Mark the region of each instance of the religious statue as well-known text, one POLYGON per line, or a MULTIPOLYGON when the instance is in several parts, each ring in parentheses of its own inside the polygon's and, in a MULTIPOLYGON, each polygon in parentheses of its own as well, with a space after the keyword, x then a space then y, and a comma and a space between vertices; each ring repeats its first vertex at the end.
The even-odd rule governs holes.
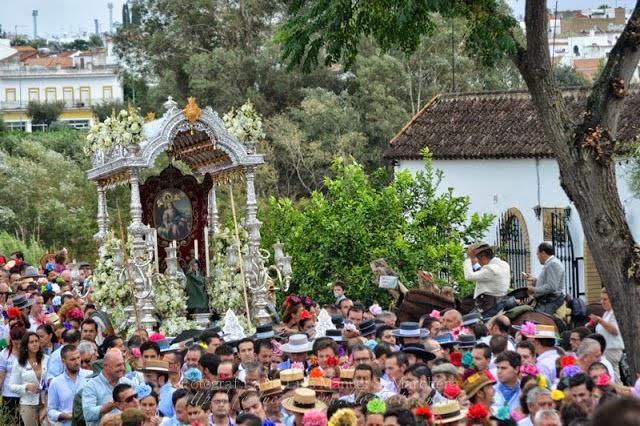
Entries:
POLYGON ((186 285, 187 301, 187 309, 189 314, 209 312, 209 304, 207 292, 205 284, 205 278, 200 270, 200 261, 194 258, 189 264, 186 276, 187 281, 186 285))

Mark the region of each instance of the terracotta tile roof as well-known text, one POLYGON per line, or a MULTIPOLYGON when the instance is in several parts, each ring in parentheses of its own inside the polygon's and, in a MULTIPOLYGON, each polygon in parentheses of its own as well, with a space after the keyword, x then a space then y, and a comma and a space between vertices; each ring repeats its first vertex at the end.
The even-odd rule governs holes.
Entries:
MULTIPOLYGON (((459 95, 449 94, 436 96, 419 112, 414 116, 392 140, 384 155, 389 160, 421 158, 421 150, 428 146, 434 158, 445 159, 505 158, 547 158, 553 156, 551 149, 546 144, 541 125, 527 91, 512 91, 508 92, 491 92, 459 95)), ((618 131, 618 140, 630 141, 640 133, 640 90, 634 87, 626 98, 624 111, 620 119, 618 131)), ((563 92, 569 108, 576 117, 581 113, 586 101, 587 89, 576 89, 563 92)))
POLYGON ((582 59, 574 59, 574 67, 576 71, 582 74, 590 80, 592 81, 597 74, 598 69, 601 59, 597 58, 584 58, 582 59))
POLYGON ((23 61, 25 65, 31 66, 54 67, 60 66, 64 68, 65 67, 73 67, 73 58, 66 56, 49 56, 41 57, 38 56, 34 57, 28 58, 23 61))

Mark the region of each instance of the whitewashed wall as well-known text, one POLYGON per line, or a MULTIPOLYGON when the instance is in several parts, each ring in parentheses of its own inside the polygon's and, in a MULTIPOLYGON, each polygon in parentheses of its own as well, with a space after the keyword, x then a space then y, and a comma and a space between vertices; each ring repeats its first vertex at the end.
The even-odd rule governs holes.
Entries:
MULTIPOLYGON (((535 248, 543 239, 542 219, 537 220, 533 208, 537 205, 548 208, 563 208, 571 205, 559 182, 559 172, 557 162, 551 159, 497 159, 495 160, 433 160, 434 167, 443 171, 444 175, 441 190, 453 187, 455 195, 469 195, 471 203, 470 212, 489 213, 499 216, 512 207, 518 208, 525 218, 531 244, 531 264, 534 273, 538 273, 541 267, 535 256, 535 248)), ((640 241, 640 201, 632 195, 627 182, 627 163, 623 161, 617 163, 618 189, 629 223, 636 241, 640 241)), ((569 224, 576 257, 583 257, 583 246, 584 238, 580 221, 576 210, 572 207, 569 224)), ((413 173, 423 169, 423 162, 418 160, 404 160, 399 162, 396 170, 407 169, 413 173)), ((495 223, 490 229, 486 238, 489 242, 495 243, 495 223)), ((585 280, 580 279, 581 287, 585 280)))

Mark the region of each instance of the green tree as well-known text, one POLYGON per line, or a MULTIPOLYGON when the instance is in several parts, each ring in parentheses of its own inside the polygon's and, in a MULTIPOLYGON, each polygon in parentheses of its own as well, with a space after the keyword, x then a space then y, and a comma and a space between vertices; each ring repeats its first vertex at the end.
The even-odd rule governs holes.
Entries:
POLYGON ((92 34, 89 39, 88 44, 88 48, 97 48, 102 47, 105 45, 101 36, 97 34, 92 34))
POLYGON ((278 35, 278 41, 283 43, 284 56, 292 65, 301 64, 304 69, 310 69, 322 62, 329 64, 340 61, 352 65, 358 55, 359 41, 366 36, 374 37, 383 48, 398 48, 410 54, 416 50, 423 36, 432 36, 437 30, 436 16, 456 16, 466 20, 465 46, 490 66, 507 57, 515 64, 526 84, 540 119, 545 136, 558 162, 562 186, 579 213, 587 241, 600 275, 609 292, 632 367, 632 378, 640 369, 640 340, 633 338, 640 333, 640 318, 635 310, 640 301, 640 252, 630 231, 617 191, 615 173, 616 131, 627 88, 640 59, 640 1, 636 3, 624 29, 609 54, 604 70, 593 85, 582 114, 569 113, 554 75, 548 45, 548 14, 545 1, 525 0, 526 35, 522 35, 516 21, 502 2, 496 0, 445 2, 441 1, 401 2, 375 0, 364 3, 335 0, 292 0, 288 3, 288 16, 278 35))
POLYGON ((589 85, 588 80, 581 74, 576 71, 574 67, 560 65, 554 67, 554 75, 557 82, 560 87, 584 87, 589 85))
POLYGON ((64 101, 52 102, 44 102, 30 101, 27 107, 27 114, 31 117, 34 124, 46 124, 48 125, 56 121, 64 108, 64 101))
MULTIPOLYGON (((441 172, 432 169, 428 155, 425 159, 426 171, 413 176, 408 172, 402 172, 392 184, 378 185, 385 173, 381 169, 369 177, 361 165, 338 160, 333 163, 335 177, 326 180, 327 194, 316 192, 294 204, 287 198, 271 198, 268 206, 261 211, 263 246, 270 247, 280 238, 293 260, 293 291, 311 295, 320 302, 329 303, 332 295, 324 285, 340 278, 348 284, 350 297, 369 303, 387 301, 386 294, 375 285, 369 264, 374 259, 382 257, 398 272, 403 282, 411 287, 417 280, 416 273, 422 269, 432 271, 438 276, 449 275, 450 282, 463 280, 461 251, 464 244, 481 237, 494 218, 490 216, 473 214, 471 222, 467 221, 469 198, 452 196, 452 189, 440 190, 441 172)), ((471 287, 463 285, 462 291, 467 293, 471 287)))

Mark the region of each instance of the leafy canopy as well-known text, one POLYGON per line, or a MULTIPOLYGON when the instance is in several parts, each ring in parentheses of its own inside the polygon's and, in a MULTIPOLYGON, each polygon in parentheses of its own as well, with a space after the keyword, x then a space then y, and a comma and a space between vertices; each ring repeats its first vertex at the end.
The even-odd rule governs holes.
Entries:
POLYGON ((430 36, 436 31, 436 16, 464 18, 467 22, 465 40, 468 50, 475 53, 488 65, 496 64, 506 53, 515 53, 517 48, 513 33, 517 27, 517 21, 508 14, 508 9, 499 0, 426 0, 420 1, 372 0, 364 2, 357 2, 346 0, 288 0, 288 18, 277 34, 276 41, 283 44, 283 56, 291 66, 300 64, 306 72, 316 67, 322 55, 325 65, 342 62, 350 66, 356 60, 361 38, 372 36, 383 49, 398 48, 409 54, 417 50, 423 36, 430 36))

